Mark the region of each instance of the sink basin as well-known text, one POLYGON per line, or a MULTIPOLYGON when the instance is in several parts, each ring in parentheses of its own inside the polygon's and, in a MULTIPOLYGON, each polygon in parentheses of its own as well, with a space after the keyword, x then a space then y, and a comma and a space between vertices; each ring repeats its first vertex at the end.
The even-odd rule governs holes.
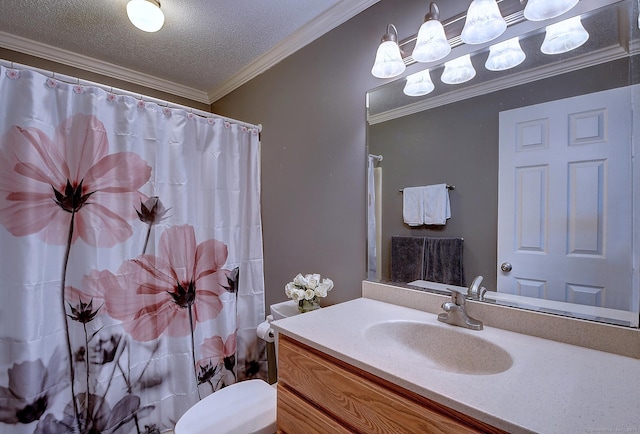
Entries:
POLYGON ((386 321, 369 326, 365 331, 365 337, 373 345, 378 346, 391 354, 397 354, 405 358, 410 358, 427 367, 444 371, 463 374, 480 375, 496 374, 507 370, 513 365, 513 360, 509 353, 499 346, 472 333, 477 333, 451 326, 442 326, 416 321, 386 321))

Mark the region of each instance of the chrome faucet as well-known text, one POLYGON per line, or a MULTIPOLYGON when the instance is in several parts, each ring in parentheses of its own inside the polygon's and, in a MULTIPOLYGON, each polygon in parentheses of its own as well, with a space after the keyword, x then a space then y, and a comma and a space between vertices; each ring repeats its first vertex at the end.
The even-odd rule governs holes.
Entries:
POLYGON ((483 323, 469 316, 466 311, 466 299, 463 293, 453 289, 449 288, 451 291, 451 301, 443 303, 441 307, 445 311, 438 315, 438 320, 445 323, 470 329, 475 330, 483 330, 483 323))

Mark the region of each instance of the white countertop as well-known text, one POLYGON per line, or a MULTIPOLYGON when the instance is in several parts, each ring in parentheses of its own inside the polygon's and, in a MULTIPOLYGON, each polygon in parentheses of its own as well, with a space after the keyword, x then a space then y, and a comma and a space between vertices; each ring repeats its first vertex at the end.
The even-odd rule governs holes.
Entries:
POLYGON ((440 327, 455 327, 437 321, 437 315, 366 298, 360 298, 315 311, 271 322, 272 327, 279 332, 346 362, 430 399, 509 432, 568 433, 593 432, 640 432, 640 360, 530 336, 485 326, 483 331, 474 331, 456 327, 457 331, 474 335, 502 347, 511 355, 514 364, 502 373, 477 375, 449 372, 423 365, 414 357, 394 351, 392 347, 383 345, 377 346, 365 338, 364 331, 371 326, 380 322, 400 320, 424 322, 440 327))

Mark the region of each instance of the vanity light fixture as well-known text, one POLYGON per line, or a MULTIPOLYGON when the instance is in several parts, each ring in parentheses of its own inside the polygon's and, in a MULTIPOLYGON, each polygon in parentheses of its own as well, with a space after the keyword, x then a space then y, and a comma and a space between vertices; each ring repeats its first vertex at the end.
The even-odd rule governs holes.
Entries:
POLYGON ((464 26, 460 36, 462 41, 467 44, 481 44, 492 40, 500 36, 507 29, 507 23, 501 14, 496 0, 473 0, 468 9, 464 26))
POLYGON ((160 2, 156 0, 130 0, 127 4, 127 14, 132 24, 141 30, 148 32, 156 32, 161 29, 164 23, 164 15, 160 8, 160 2))
POLYGON ((447 62, 445 62, 445 66, 441 78, 441 82, 448 84, 460 84, 468 81, 475 77, 476 73, 471 61, 470 54, 467 54, 447 62))
POLYGON ((576 16, 560 22, 547 26, 544 40, 541 47, 541 51, 545 54, 558 54, 570 51, 584 44, 589 39, 589 34, 582 25, 580 16, 576 16))
POLYGON ((490 47, 490 53, 486 61, 485 66, 488 70, 495 71, 501 71, 515 67, 525 60, 526 56, 521 47, 519 41, 519 37, 515 37, 497 44, 495 44, 490 47))
POLYGON ((423 23, 418 32, 415 46, 411 57, 418 62, 433 62, 441 59, 448 55, 451 51, 451 47, 448 42, 445 33, 443 25, 439 20, 439 8, 435 2, 431 2, 429 12, 425 15, 423 23))
POLYGON ((528 0, 523 12, 525 19, 532 21, 541 21, 557 17, 573 8, 578 2, 578 0, 528 0))
POLYGON ((403 90, 404 93, 409 96, 420 96, 425 95, 433 91, 435 87, 430 77, 429 68, 424 70, 413 74, 407 77, 405 86, 403 90))
POLYGON ((393 24, 387 25, 387 31, 383 36, 377 51, 373 67, 371 71, 372 75, 378 78, 391 78, 401 74, 406 68, 398 44, 398 37, 397 30, 393 24))

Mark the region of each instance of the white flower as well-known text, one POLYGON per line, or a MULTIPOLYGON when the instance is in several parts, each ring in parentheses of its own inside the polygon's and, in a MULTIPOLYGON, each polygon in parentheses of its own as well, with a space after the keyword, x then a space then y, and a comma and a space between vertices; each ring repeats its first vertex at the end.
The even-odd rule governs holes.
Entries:
POLYGON ((325 278, 322 283, 321 282, 315 290, 315 292, 316 296, 321 297, 326 297, 329 290, 330 291, 333 287, 333 282, 329 279, 325 278))
POLYGON ((328 292, 334 287, 333 280, 326 278, 321 281, 321 274, 308 274, 304 276, 299 273, 294 279, 285 286, 285 293, 289 299, 290 298, 296 301, 307 300, 311 300, 317 297, 326 297, 328 292))
POLYGON ((320 282, 320 275, 318 274, 309 274, 305 276, 307 283, 306 287, 309 289, 313 289, 312 290, 316 288, 320 282))
POLYGON ((297 289, 294 283, 292 281, 285 286, 285 294, 286 294, 288 298, 292 298, 292 296, 293 292, 297 289))
POLYGON ((291 298, 296 301, 299 301, 304 299, 305 293, 304 291, 297 289, 295 289, 292 293, 291 298))
POLYGON ((300 287, 306 287, 308 282, 306 278, 302 276, 303 275, 299 273, 294 279, 293 282, 296 285, 300 287))

